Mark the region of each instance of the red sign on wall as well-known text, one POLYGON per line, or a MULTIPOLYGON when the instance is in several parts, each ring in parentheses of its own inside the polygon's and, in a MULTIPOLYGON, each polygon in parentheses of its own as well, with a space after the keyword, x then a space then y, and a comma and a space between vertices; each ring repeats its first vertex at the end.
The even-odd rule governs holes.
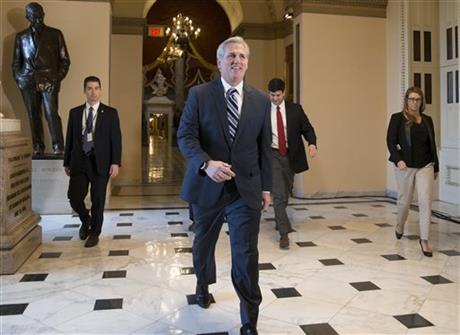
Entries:
POLYGON ((153 37, 164 37, 164 26, 154 25, 149 25, 148 28, 148 36, 153 37))

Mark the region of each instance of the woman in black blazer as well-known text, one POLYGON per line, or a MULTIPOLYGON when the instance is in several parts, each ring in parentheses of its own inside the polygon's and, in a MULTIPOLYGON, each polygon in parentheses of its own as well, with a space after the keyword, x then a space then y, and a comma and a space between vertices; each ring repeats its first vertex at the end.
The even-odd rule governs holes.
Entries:
POLYGON ((417 190, 419 212, 420 244, 423 254, 428 257, 432 257, 432 248, 428 240, 431 217, 432 190, 435 177, 439 169, 433 122, 431 118, 423 113, 425 106, 424 96, 422 90, 416 87, 412 87, 407 90, 404 99, 404 106, 403 111, 392 115, 387 132, 387 144, 390 154, 389 160, 395 164, 395 175, 398 187, 397 212, 397 225, 395 229, 396 238, 400 240, 404 232, 404 226, 407 219, 413 195, 414 186, 417 190))

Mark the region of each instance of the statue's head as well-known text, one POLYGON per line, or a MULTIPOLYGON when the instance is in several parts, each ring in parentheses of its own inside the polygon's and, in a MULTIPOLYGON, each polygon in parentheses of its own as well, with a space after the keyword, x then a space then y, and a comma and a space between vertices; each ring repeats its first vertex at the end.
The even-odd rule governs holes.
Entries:
POLYGON ((25 6, 26 16, 27 20, 34 26, 38 26, 43 25, 44 13, 43 7, 38 3, 34 2, 32 2, 25 6))

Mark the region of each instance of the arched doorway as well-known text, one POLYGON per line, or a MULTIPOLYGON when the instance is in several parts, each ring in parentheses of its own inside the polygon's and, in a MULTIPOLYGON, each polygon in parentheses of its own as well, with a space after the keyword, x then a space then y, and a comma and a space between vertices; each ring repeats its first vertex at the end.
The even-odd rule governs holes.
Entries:
POLYGON ((176 132, 183 106, 187 96, 188 89, 193 86, 213 79, 218 75, 215 53, 218 44, 231 35, 231 28, 229 20, 223 8, 217 1, 203 0, 196 0, 192 2, 187 0, 156 0, 146 14, 147 33, 144 37, 143 48, 143 63, 144 89, 142 150, 143 154, 143 183, 158 186, 149 188, 156 194, 164 195, 177 194, 180 188, 185 168, 185 162, 177 147, 176 140, 176 132), (181 57, 174 59, 168 59, 164 57, 164 49, 170 39, 165 33, 166 27, 171 27, 173 20, 179 13, 193 20, 193 26, 201 28, 200 36, 196 39, 190 39, 180 45, 183 52, 181 57))

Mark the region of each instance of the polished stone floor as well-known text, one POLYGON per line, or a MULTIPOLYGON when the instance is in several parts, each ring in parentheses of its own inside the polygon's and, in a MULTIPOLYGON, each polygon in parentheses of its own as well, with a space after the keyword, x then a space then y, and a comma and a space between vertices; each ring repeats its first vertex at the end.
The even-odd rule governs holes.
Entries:
MULTIPOLYGON (((279 250, 274 225, 272 208, 263 213, 259 242, 260 260, 260 284, 263 295, 258 328, 261 334, 460 334, 460 224, 434 218, 430 229, 434 252, 433 258, 423 257, 418 243, 417 212, 411 211, 405 237, 396 241, 394 234, 395 205, 388 202, 355 199, 341 202, 326 201, 308 202, 294 200, 289 210, 296 232, 291 234, 290 250, 279 250)), ((191 250, 193 234, 188 231, 188 210, 180 209, 132 210, 107 210, 101 240, 97 247, 86 249, 78 238, 79 219, 68 215, 42 215, 43 243, 15 275, 1 276, 0 334, 239 334, 238 300, 231 284, 229 246, 225 225, 222 230, 216 253, 218 281, 209 288, 215 301, 207 311, 194 304, 195 278, 193 274, 191 250)))

